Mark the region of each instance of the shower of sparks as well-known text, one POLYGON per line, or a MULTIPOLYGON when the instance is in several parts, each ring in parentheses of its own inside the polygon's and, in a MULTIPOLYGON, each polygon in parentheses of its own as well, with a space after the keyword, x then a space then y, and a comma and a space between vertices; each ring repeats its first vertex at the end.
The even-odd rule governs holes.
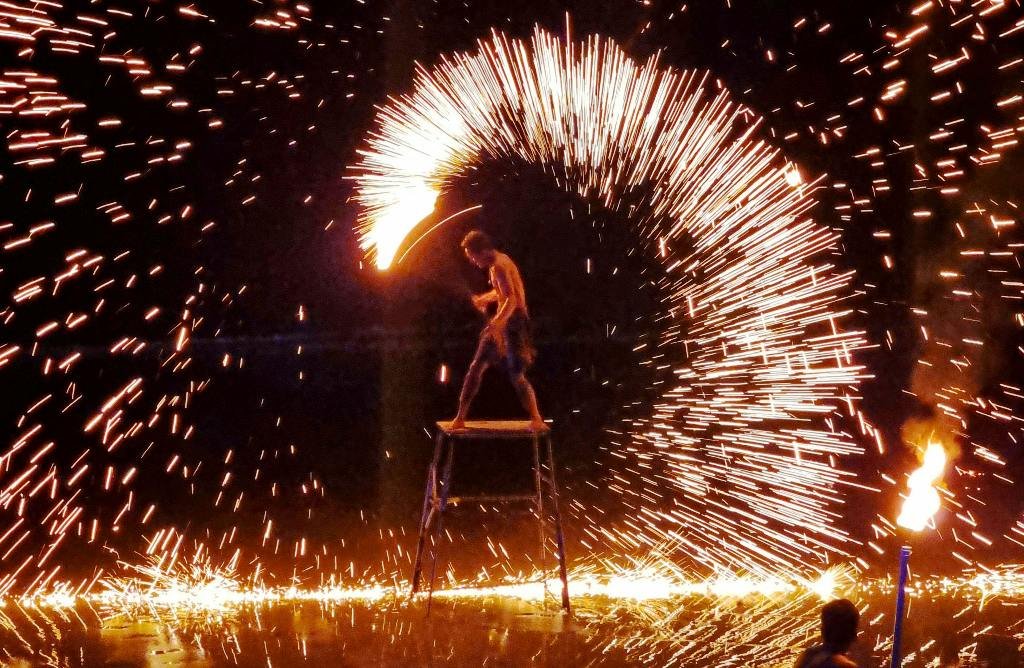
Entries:
POLYGON ((840 412, 857 415, 856 389, 863 372, 852 356, 865 342, 859 333, 843 329, 850 278, 827 260, 837 236, 809 218, 815 184, 805 184, 799 171, 760 138, 760 119, 734 100, 709 73, 667 69, 655 58, 639 65, 609 40, 594 38, 578 45, 538 30, 528 43, 496 33, 474 53, 449 56, 433 69, 420 69, 412 93, 393 99, 382 110, 355 172, 364 246, 375 254, 378 267, 387 267, 406 236, 420 223, 416 193, 442 193, 452 180, 481 162, 520 159, 547 167, 569 188, 616 210, 624 193, 644 191, 651 211, 633 221, 640 249, 660 261, 661 329, 637 346, 637 365, 674 364, 674 380, 648 415, 612 432, 610 457, 627 462, 614 467, 608 486, 631 511, 632 519, 612 528, 598 512, 584 517, 588 537, 629 552, 672 538, 677 554, 707 567, 767 575, 827 562, 830 554, 842 554, 848 537, 836 522, 842 485, 851 481, 840 460, 860 450, 834 423, 840 412))
MULTIPOLYGON (((657 403, 608 430, 602 487, 616 502, 572 499, 573 557, 602 559, 573 570, 573 589, 582 596, 608 597, 638 625, 634 634, 612 613, 609 647, 661 664, 719 660, 772 634, 778 646, 745 659, 783 663, 814 631, 810 606, 833 588, 826 565, 838 561, 866 569, 899 532, 888 505, 869 526, 850 526, 843 503, 848 493, 901 490, 907 473, 885 438, 887 405, 862 415, 858 392, 865 339, 875 348, 869 370, 884 378, 909 355, 912 377, 900 390, 928 410, 947 450, 943 486, 910 484, 949 510, 947 526, 929 534, 965 572, 948 579, 914 576, 911 597, 965 599, 957 620, 980 601, 1024 599, 1024 567, 991 564, 1024 547, 1024 519, 1006 522, 1006 499, 1017 499, 1018 451, 1024 432, 1022 248, 1019 202, 1024 10, 1010 0, 913 0, 849 17, 825 4, 777 29, 766 26, 747 44, 729 35, 752 18, 739 2, 709 3, 724 38, 716 61, 737 58, 732 91, 713 75, 670 69, 664 62, 693 62, 675 47, 702 30, 695 3, 635 3, 643 20, 633 38, 667 50, 663 57, 639 64, 609 41, 563 42, 543 31, 524 43, 496 34, 473 54, 455 55, 421 71, 413 92, 385 103, 354 178, 361 211, 361 242, 383 269, 407 254, 422 218, 436 212, 450 182, 483 161, 524 160, 543 166, 560 185, 618 212, 648 196, 633 218, 637 250, 663 266, 655 281, 663 307, 635 351, 637 364, 673 372, 657 403), (682 613, 674 596, 730 596, 729 591, 779 597, 783 606, 741 608, 723 637, 719 607, 669 629, 682 613), (613 561, 654 550, 655 560, 613 561)), ((221 406, 208 397, 251 366, 246 352, 224 343, 258 289, 219 273, 202 250, 226 228, 249 225, 273 194, 270 164, 304 164, 314 144, 335 142, 320 131, 379 81, 368 47, 390 49, 393 23, 377 3, 125 3, 10 0, 0 7, 0 152, 0 291, 0 385, 8 418, 0 451, 0 629, 28 639, 60 627, 45 618, 26 635, 14 610, 70 607, 81 600, 111 613, 155 605, 174 611, 266 603, 397 599, 409 567, 409 527, 325 522, 317 504, 332 494, 288 432, 288 419, 260 396, 245 404, 233 447, 203 424, 221 406)), ((492 560, 470 577, 449 565, 440 597, 504 596, 538 601, 541 576, 488 537, 492 560)), ((473 36, 499 24, 480 3, 439 1, 407 8, 406 25, 427 34, 453 6, 473 36)), ((324 195, 290 174, 276 184, 311 210, 324 195)), ((306 330, 316 327, 317 311, 303 295, 285 309, 306 330)), ((331 229, 341 204, 321 220, 297 216, 281 229, 331 229)), ((926 642, 908 661, 940 661, 926 642)), ((892 587, 861 574, 857 586, 867 590, 892 587)), ((447 362, 437 371, 440 384, 457 380, 447 362)), ((781 2, 771 18, 795 10, 781 2)), ((470 542, 454 531, 442 540, 470 542)))
MULTIPOLYGON (((608 563, 574 569, 578 618, 594 648, 604 654, 618 647, 628 656, 664 665, 716 665, 740 653, 746 661, 758 664, 789 664, 796 650, 817 638, 819 602, 839 596, 853 598, 862 609, 862 638, 882 651, 890 643, 888 610, 873 607, 892 595, 893 581, 854 578, 850 568, 834 567, 804 582, 720 575, 703 580, 690 580, 667 561, 649 558, 616 566, 608 563)), ((285 605, 297 613, 303 604, 311 604, 333 619, 341 606, 374 606, 390 608, 390 615, 409 608, 420 619, 422 608, 407 600, 407 582, 348 587, 329 584, 317 588, 249 586, 230 571, 179 566, 166 570, 156 566, 126 566, 128 577, 105 579, 94 593, 77 594, 60 585, 46 595, 0 599, 0 634, 7 633, 14 644, 6 649, 32 651, 32 643, 17 633, 20 619, 76 619, 84 626, 93 615, 104 624, 116 625, 123 619, 151 619, 172 630, 192 629, 190 636, 205 624, 216 637, 224 624, 254 614, 257 620, 273 606, 285 605)), ((971 631, 957 640, 960 653, 974 654, 978 639, 992 628, 968 619, 998 601, 1012 608, 1024 601, 1024 573, 1021 566, 1007 565, 982 573, 967 573, 955 578, 920 577, 907 590, 916 607, 940 600, 955 602, 959 609, 955 616, 971 631)), ((525 603, 539 612, 549 591, 557 591, 558 581, 541 582, 534 580, 484 586, 462 586, 435 591, 435 600, 472 604, 473 616, 491 599, 525 603)), ((912 651, 921 665, 928 665, 943 649, 929 639, 912 651)))
MULTIPOLYGON (((168 570, 156 565, 142 566, 123 564, 127 576, 103 579, 94 593, 76 592, 65 583, 60 583, 47 593, 8 599, 21 605, 49 607, 69 606, 84 601, 111 609, 144 606, 183 610, 210 610, 248 604, 299 601, 377 600, 386 596, 407 596, 408 582, 356 586, 328 585, 316 587, 248 585, 233 572, 201 566, 175 566, 168 570)), ((585 598, 600 597, 640 602, 690 596, 721 598, 787 595, 813 595, 828 601, 852 582, 846 569, 840 567, 828 570, 811 579, 798 581, 776 578, 761 579, 733 574, 721 574, 701 580, 689 579, 669 562, 648 560, 645 564, 630 563, 622 567, 606 564, 576 567, 571 573, 576 595, 585 598)), ((539 572, 493 585, 462 584, 433 592, 435 598, 478 598, 497 597, 542 602, 556 590, 559 580, 545 580, 539 572)))
POLYGON ((195 4, 25 2, 0 5, 0 107, 1 193, 6 210, 0 228, 0 376, 7 422, 0 454, 0 596, 48 590, 77 565, 75 592, 96 584, 123 555, 161 555, 169 565, 184 551, 208 545, 207 557, 222 564, 249 558, 253 549, 318 563, 324 546, 306 540, 302 521, 282 522, 276 512, 311 505, 324 491, 317 474, 300 469, 296 448, 282 432, 282 421, 255 392, 238 435, 244 444, 245 430, 268 428, 247 447, 212 445, 200 431, 197 411, 215 376, 244 371, 247 359, 221 343, 249 287, 218 275, 203 254, 224 210, 253 211, 264 183, 260 157, 244 145, 252 142, 281 155, 316 138, 319 111, 329 99, 348 99, 356 73, 339 68, 353 57, 352 34, 363 29, 313 17, 308 4, 289 2, 201 9, 195 4), (265 42, 268 53, 293 54, 287 70, 273 69, 274 59, 241 63, 231 44, 265 42), (253 516, 258 522, 208 524, 181 517, 176 504, 232 517, 253 516), (305 52, 327 69, 311 74, 301 72, 305 52), (292 114, 305 118, 301 129, 287 122, 292 114), (259 117, 259 127, 246 129, 247 116, 259 117))

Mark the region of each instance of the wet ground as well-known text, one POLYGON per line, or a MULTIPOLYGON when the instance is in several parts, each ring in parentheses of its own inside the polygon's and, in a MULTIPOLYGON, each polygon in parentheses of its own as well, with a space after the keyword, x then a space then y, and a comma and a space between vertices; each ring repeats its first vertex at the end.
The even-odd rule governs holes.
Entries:
MULTIPOLYGON (((641 665, 720 666, 789 666, 800 648, 814 640, 818 601, 814 596, 681 597, 640 602, 623 599, 577 598, 571 618, 533 602, 490 597, 435 600, 429 617, 424 601, 392 597, 365 602, 246 605, 217 610, 101 609, 83 602, 68 608, 31 608, 8 601, 0 610, 0 663, 13 666, 442 666, 616 666, 641 665)), ((953 596, 929 600, 919 597, 912 601, 905 645, 910 666, 1019 666, 1024 606, 1008 600, 981 601, 953 596)), ((880 593, 862 593, 854 597, 864 612, 862 639, 854 652, 863 666, 888 665, 891 601, 880 593)))

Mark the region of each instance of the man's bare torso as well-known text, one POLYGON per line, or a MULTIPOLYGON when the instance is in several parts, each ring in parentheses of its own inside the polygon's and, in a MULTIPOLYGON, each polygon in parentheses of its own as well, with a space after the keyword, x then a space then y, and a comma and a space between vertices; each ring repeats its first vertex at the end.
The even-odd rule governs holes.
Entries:
POLYGON ((528 311, 524 285, 518 268, 512 259, 504 253, 496 252, 494 261, 489 271, 490 282, 497 294, 499 308, 507 301, 511 301, 512 311, 521 310, 523 314, 528 316, 528 311))

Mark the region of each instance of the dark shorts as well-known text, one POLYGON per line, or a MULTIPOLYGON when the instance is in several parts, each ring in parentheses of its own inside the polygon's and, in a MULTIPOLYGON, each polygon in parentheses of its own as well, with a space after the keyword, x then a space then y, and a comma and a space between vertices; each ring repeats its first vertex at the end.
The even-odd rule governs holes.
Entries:
POLYGON ((517 376, 525 372, 533 363, 536 352, 533 346, 530 334, 530 322, 526 315, 521 313, 516 313, 509 318, 504 333, 505 342, 503 355, 497 342, 493 337, 489 336, 486 330, 481 334, 475 356, 475 360, 484 361, 490 364, 500 364, 505 367, 510 376, 517 376))

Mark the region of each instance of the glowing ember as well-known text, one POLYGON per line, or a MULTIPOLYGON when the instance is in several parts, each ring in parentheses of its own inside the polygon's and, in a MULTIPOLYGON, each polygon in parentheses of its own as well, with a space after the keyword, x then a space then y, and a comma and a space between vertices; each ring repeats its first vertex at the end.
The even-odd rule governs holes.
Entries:
POLYGON ((946 462, 946 452, 940 443, 929 442, 924 454, 922 465, 910 475, 907 484, 909 492, 903 504, 902 509, 897 519, 899 525, 913 531, 922 531, 940 507, 940 497, 935 486, 941 479, 946 462))

